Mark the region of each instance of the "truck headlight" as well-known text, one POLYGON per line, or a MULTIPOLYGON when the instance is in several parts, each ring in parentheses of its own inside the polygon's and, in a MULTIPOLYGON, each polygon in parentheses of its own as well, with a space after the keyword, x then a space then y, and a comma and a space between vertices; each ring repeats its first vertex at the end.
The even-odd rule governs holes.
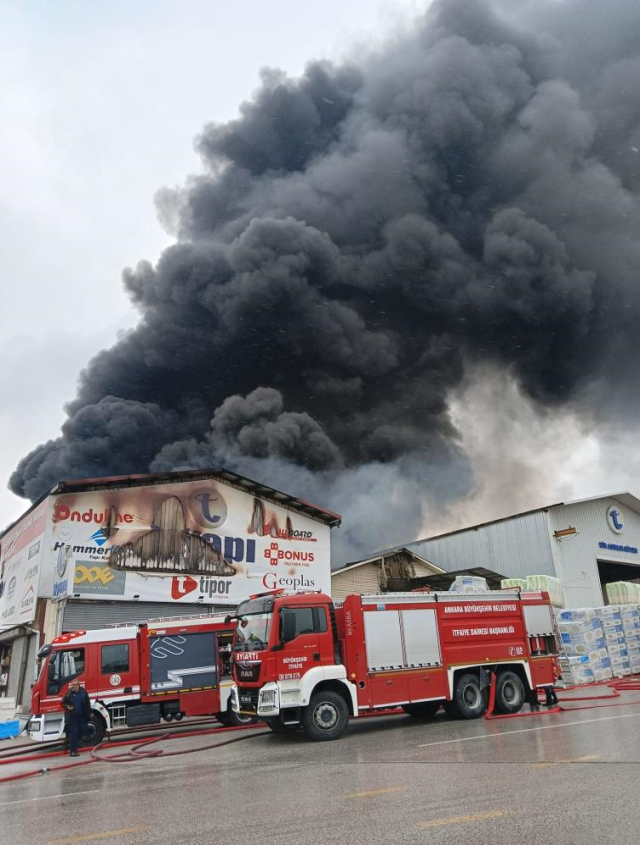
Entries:
POLYGON ((276 690, 262 690, 260 694, 260 703, 259 707, 263 710, 275 709, 276 701, 276 690))

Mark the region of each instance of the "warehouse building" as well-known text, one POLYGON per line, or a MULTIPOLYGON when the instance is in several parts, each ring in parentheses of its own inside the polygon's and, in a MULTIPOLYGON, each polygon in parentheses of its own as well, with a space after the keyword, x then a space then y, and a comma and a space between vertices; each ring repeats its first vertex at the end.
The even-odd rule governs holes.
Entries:
POLYGON ((613 581, 640 581, 640 500, 628 492, 555 504, 407 544, 407 548, 449 572, 463 568, 480 567, 501 573, 507 578, 524 578, 528 575, 550 575, 562 580, 565 607, 598 606, 607 603, 605 585, 613 581))
POLYGON ((410 589, 412 582, 432 575, 441 574, 443 570, 423 558, 414 551, 402 547, 385 552, 380 552, 361 560, 349 563, 333 572, 331 578, 331 595, 336 600, 344 599, 349 594, 363 595, 389 591, 410 589))

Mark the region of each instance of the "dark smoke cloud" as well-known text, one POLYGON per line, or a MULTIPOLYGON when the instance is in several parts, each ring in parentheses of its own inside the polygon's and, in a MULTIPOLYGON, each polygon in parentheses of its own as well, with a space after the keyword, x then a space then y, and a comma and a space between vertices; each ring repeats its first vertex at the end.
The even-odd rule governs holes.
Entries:
POLYGON ((299 80, 265 70, 260 90, 233 122, 205 127, 197 142, 205 170, 181 191, 160 194, 160 216, 175 223, 178 240, 154 266, 144 261, 124 274, 124 284, 142 317, 138 327, 86 368, 60 438, 43 445, 22 460, 9 482, 14 492, 33 499, 61 478, 222 464, 344 513, 337 558, 413 539, 428 506, 458 499, 474 483, 449 415, 450 398, 472 367, 482 363, 508 373, 527 397, 546 409, 578 407, 597 421, 608 405, 636 415, 634 368, 619 363, 637 360, 639 303, 636 276, 640 260, 640 8, 635 0, 544 2, 448 0, 434 4, 410 32, 393 38, 375 54, 344 65, 312 62, 299 80))

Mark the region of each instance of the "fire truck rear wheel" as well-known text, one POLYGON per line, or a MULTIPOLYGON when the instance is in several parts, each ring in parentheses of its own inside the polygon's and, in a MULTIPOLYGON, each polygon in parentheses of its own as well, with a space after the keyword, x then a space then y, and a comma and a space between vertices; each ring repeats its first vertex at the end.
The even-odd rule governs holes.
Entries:
POLYGON ((87 727, 81 738, 81 746, 86 747, 92 747, 98 745, 103 740, 105 732, 105 723, 103 719, 99 714, 93 712, 87 721, 87 727))
POLYGON ((497 712, 505 714, 513 714, 519 712, 522 708, 524 704, 526 696, 524 685, 519 675, 509 669, 501 672, 498 676, 496 687, 495 708, 497 712))
POLYGON ((309 704, 302 712, 302 725, 307 735, 315 741, 327 741, 338 739, 344 732, 348 724, 349 714, 347 705, 343 697, 338 693, 331 690, 322 690, 313 694, 309 704))
POLYGON ((432 701, 430 702, 425 702, 403 705, 403 710, 409 715, 415 718, 422 719, 429 719, 434 717, 439 710, 441 702, 432 701))
POLYGON ((481 688, 480 683, 479 676, 473 673, 465 673, 460 675, 456 683, 454 694, 454 702, 461 718, 466 719, 473 719, 481 717, 486 712, 488 700, 486 688, 481 688))

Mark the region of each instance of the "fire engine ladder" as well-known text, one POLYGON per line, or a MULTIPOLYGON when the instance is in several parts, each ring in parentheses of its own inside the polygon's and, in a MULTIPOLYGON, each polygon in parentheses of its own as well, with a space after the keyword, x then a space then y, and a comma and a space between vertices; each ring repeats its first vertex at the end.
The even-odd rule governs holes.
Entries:
POLYGON ((171 622, 175 622, 188 621, 196 619, 207 619, 209 620, 224 616, 224 614, 216 613, 203 613, 187 616, 181 616, 181 615, 165 617, 155 617, 143 621, 145 623, 133 622, 110 623, 104 627, 113 628, 134 627, 139 624, 149 623, 154 625, 171 622))

